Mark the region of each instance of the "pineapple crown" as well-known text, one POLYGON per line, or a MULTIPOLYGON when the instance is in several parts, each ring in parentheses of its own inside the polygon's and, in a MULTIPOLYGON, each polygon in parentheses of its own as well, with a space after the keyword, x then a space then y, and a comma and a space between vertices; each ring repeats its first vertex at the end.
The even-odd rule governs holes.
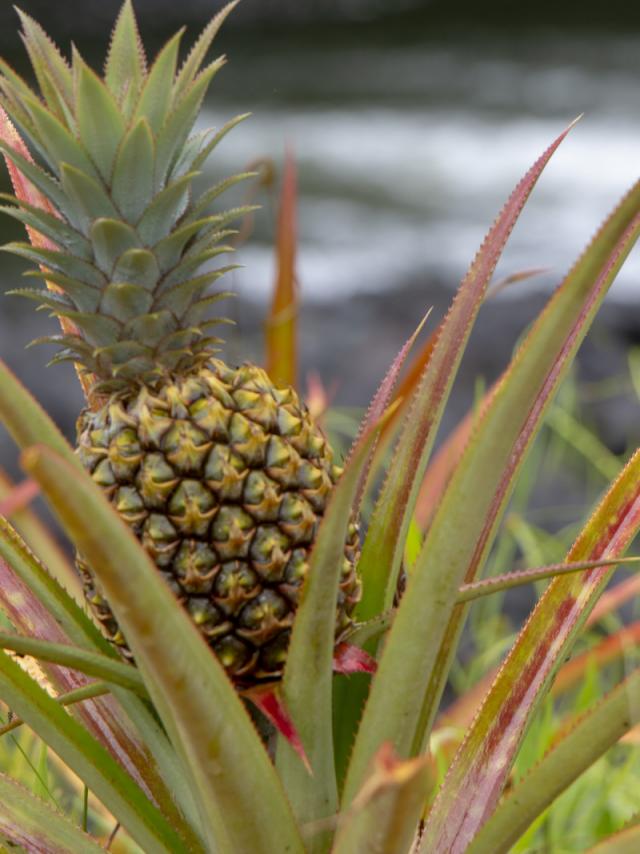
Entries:
POLYGON ((203 65, 212 40, 237 0, 224 7, 204 29, 179 69, 178 54, 183 29, 171 37, 148 68, 131 2, 126 0, 115 24, 102 78, 89 67, 74 46, 70 65, 39 24, 19 10, 25 44, 41 94, 37 94, 4 60, 0 60, 0 104, 28 143, 36 162, 27 150, 0 140, 0 147, 14 176, 19 173, 35 187, 42 204, 31 205, 18 193, 2 197, 11 204, 2 209, 48 240, 9 243, 4 249, 33 261, 39 267, 26 273, 45 280, 47 287, 12 291, 35 300, 61 318, 64 333, 37 340, 60 346, 53 362, 73 360, 96 379, 94 390, 107 393, 140 381, 148 384, 168 372, 185 372, 207 360, 219 339, 208 332, 224 318, 205 319, 210 305, 228 293, 207 294, 207 290, 230 266, 210 270, 208 262, 231 249, 223 240, 235 232, 226 228, 243 209, 211 214, 211 205, 224 190, 251 174, 233 175, 194 199, 191 185, 211 152, 226 132, 246 116, 237 116, 219 130, 192 131, 211 80, 226 61, 224 57, 203 65))

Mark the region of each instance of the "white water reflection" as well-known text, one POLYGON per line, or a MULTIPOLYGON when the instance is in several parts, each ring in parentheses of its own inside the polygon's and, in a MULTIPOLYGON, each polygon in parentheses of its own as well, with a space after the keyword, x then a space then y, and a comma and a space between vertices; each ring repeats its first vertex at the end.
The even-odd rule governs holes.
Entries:
MULTIPOLYGON (((305 298, 330 298, 360 290, 388 288, 408 277, 436 275, 456 284, 509 192, 528 166, 579 111, 586 114, 546 169, 510 241, 497 276, 532 267, 552 268, 552 272, 526 287, 554 284, 565 272, 610 209, 638 175, 640 160, 640 50, 632 40, 609 41, 608 50, 591 42, 574 42, 568 47, 549 38, 520 51, 504 43, 481 48, 417 46, 407 49, 357 49, 275 58, 267 52, 254 57, 252 71, 260 70, 261 81, 248 89, 255 115, 219 148, 215 161, 215 173, 240 169, 257 156, 281 157, 285 140, 294 146, 300 168, 300 277, 305 298)), ((235 284, 245 293, 266 294, 273 274, 269 242, 254 241, 240 253, 247 270, 239 273, 235 284)), ((640 297, 640 259, 635 254, 628 262, 612 292, 620 298, 640 297)), ((241 95, 205 116, 213 125, 248 107, 241 95)), ((248 79, 241 68, 233 83, 240 93, 248 79)))

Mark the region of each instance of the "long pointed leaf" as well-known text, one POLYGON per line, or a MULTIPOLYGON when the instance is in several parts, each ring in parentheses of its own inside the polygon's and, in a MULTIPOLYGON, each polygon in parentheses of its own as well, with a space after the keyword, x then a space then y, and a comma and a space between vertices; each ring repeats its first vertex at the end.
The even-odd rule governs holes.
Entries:
POLYGON ((466 854, 506 854, 531 823, 573 782, 640 720, 640 670, 637 670, 585 714, 576 724, 544 757, 528 774, 513 787, 465 850, 466 854))
MULTIPOLYGON (((504 663, 450 770, 430 814, 423 846, 425 852, 442 845, 453 852, 462 852, 494 808, 529 720, 559 665, 566 656, 587 616, 611 575, 612 569, 593 569, 577 578, 570 576, 557 579, 549 585, 504 663)), ((640 451, 638 451, 607 494, 569 553, 568 560, 583 560, 621 556, 640 528, 640 451)))
MULTIPOLYGON (((403 428, 387 479, 379 496, 364 544, 359 568, 363 581, 363 597, 358 610, 360 619, 368 619, 392 604, 404 548, 404 542, 441 416, 469 336, 497 262, 519 215, 545 166, 570 129, 569 127, 555 140, 530 169, 515 189, 492 227, 462 283, 446 318, 440 326, 438 337, 415 394, 403 428)), ((364 761, 361 772, 372 757, 370 753, 364 761)))
POLYGON ((185 612, 178 606, 169 588, 158 579, 157 570, 132 533, 88 475, 46 447, 33 448, 24 455, 24 465, 38 481, 77 548, 88 559, 125 634, 154 703, 174 743, 187 762, 193 794, 200 807, 201 822, 212 848, 269 853, 279 849, 302 852, 302 845, 279 780, 241 702, 226 674, 185 612), (229 738, 229 723, 234 722, 234 738, 229 738))

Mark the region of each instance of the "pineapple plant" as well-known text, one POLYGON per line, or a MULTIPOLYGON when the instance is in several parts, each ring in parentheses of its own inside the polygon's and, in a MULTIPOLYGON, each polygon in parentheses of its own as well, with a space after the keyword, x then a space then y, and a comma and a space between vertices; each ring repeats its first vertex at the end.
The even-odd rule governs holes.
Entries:
MULTIPOLYGON (((223 242, 233 233, 227 226, 239 212, 211 212, 211 204, 242 176, 234 176, 196 198, 192 184, 221 136, 210 131, 191 134, 202 100, 223 59, 202 66, 211 43, 230 6, 210 23, 179 70, 177 64, 181 32, 171 39, 148 68, 131 4, 126 2, 116 24, 101 80, 75 50, 72 70, 54 50, 37 23, 22 14, 25 40, 41 94, 32 91, 5 65, 0 82, 2 107, 23 133, 42 165, 31 165, 31 179, 50 203, 51 213, 32 210, 14 198, 16 206, 5 210, 48 236, 53 248, 38 249, 24 242, 4 247, 39 264, 51 288, 15 290, 49 308, 66 325, 63 333, 47 340, 59 346, 53 362, 71 359, 78 366, 89 404, 78 420, 77 448, 80 460, 140 540, 160 572, 234 679, 244 685, 281 676, 292 624, 318 524, 340 471, 327 441, 292 387, 277 388, 262 368, 249 364, 231 368, 215 355, 220 341, 210 330, 222 320, 207 318, 207 310, 224 295, 207 291, 230 267, 211 267, 211 262, 232 248, 223 242)), ((360 588, 355 569, 359 536, 354 518, 345 543, 337 608, 336 643, 349 631, 360 588)), ((87 598, 110 638, 128 655, 127 643, 87 562, 78 556, 87 598)))
MULTIPOLYGON (((225 270, 207 266, 223 252, 234 212, 211 213, 209 206, 236 176, 193 199, 191 188, 196 174, 223 134, 190 133, 205 92, 221 61, 203 66, 205 55, 231 4, 210 22, 178 71, 179 32, 148 68, 129 0, 116 23, 103 78, 92 72, 74 47, 71 66, 28 15, 21 20, 40 95, 0 59, 0 145, 15 187, 5 211, 26 225, 30 240, 7 247, 35 263, 47 289, 25 292, 60 318, 57 360, 73 360, 87 397, 75 451, 7 366, 0 361, 0 418, 22 451, 21 463, 30 480, 14 489, 0 478, 0 712, 13 714, 0 724, 0 740, 24 725, 74 773, 84 811, 80 827, 75 804, 63 815, 0 768, 0 848, 84 854, 105 849, 142 852, 337 854, 494 854, 508 851, 565 788, 640 720, 640 676, 637 668, 577 721, 564 721, 553 746, 529 776, 515 782, 511 772, 528 725, 588 620, 605 617, 630 591, 597 601, 640 528, 640 449, 613 480, 562 563, 480 580, 512 489, 544 417, 611 283, 640 234, 640 182, 630 188, 549 300, 499 380, 432 458, 434 440, 462 354, 510 232, 544 168, 571 128, 557 136, 521 179, 486 236, 448 311, 398 382, 417 333, 403 346, 376 394, 340 476, 325 440, 293 389, 273 383, 258 365, 228 366, 221 360, 206 311, 220 296, 206 292, 225 270), (552 579, 499 669, 444 717, 439 706, 472 599, 539 579, 552 579), (79 578, 24 504, 38 485, 76 549, 85 591, 104 630, 100 631, 73 596, 79 578), (258 731, 244 704, 248 697, 276 724, 274 732, 258 731), (368 492, 372 506, 360 550, 356 519, 368 492), (89 790, 99 803, 100 826, 88 823, 89 790), (40 668, 22 668, 8 652, 36 659, 40 668)), ((638 850, 640 823, 632 821, 598 850, 638 850)), ((295 312, 280 312, 289 319, 273 336, 292 336, 295 312)))

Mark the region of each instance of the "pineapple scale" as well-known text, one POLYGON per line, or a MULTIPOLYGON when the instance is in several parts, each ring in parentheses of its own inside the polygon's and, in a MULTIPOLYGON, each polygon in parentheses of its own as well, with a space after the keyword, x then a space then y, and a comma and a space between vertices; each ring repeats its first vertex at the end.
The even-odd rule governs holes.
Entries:
MULTIPOLYGON (((114 394, 98 412, 84 411, 78 421, 78 452, 80 459, 140 541, 179 601, 183 604, 231 677, 241 685, 276 677, 282 673, 293 620, 317 527, 340 471, 333 463, 332 450, 292 388, 277 389, 262 369, 248 364, 235 369, 214 358, 190 375, 173 377, 169 383, 114 394)), ((348 631, 361 589, 355 569, 358 552, 358 525, 352 520, 345 545, 337 610, 336 643, 348 631)), ((87 597, 110 639, 130 656, 125 640, 90 570, 80 555, 77 562, 84 580, 87 597)))

